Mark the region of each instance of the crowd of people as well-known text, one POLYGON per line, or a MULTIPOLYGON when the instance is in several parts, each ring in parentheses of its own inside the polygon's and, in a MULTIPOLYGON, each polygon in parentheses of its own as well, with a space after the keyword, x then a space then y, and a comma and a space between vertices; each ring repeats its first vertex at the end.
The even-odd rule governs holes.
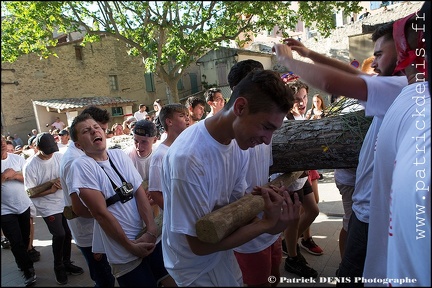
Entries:
POLYGON ((309 86, 330 94, 358 100, 366 116, 374 117, 362 144, 357 168, 335 170, 335 181, 343 199, 344 216, 339 239, 341 261, 335 276, 353 280, 339 282, 337 286, 377 286, 366 279, 386 279, 390 286, 408 285, 396 280, 405 278, 416 279, 411 285, 430 287, 430 133, 430 72, 425 53, 430 57, 430 42, 425 44, 426 31, 411 27, 424 27, 425 19, 430 22, 430 2, 426 2, 422 10, 403 18, 380 26, 372 35, 374 50, 370 65, 374 72, 358 69, 309 49, 298 40, 290 38, 273 48, 278 61, 292 72, 284 75, 265 69, 260 62, 250 59, 238 62, 229 70, 228 79, 232 94, 226 99, 219 88, 209 88, 203 98, 192 96, 183 103, 162 104, 159 99, 153 103, 154 115, 150 116, 144 103, 130 118, 109 127, 113 119, 107 110, 94 106, 86 107, 68 127, 58 118, 52 123, 50 132, 32 131, 26 144, 16 135, 2 138, 2 198, 2 247, 8 243, 27 287, 36 283, 35 262, 40 260, 32 244, 33 217, 42 216, 52 237, 53 268, 56 282, 61 285, 67 284, 69 275, 82 275, 84 269, 73 264, 71 257, 72 238, 82 253, 96 287, 114 287, 116 280, 120 287, 233 286, 278 286, 283 252, 287 255, 283 268, 302 278, 316 278, 319 274, 305 259, 300 250, 319 256, 326 252, 313 239, 311 225, 319 213, 318 170, 306 170, 295 182, 267 185, 280 174, 268 175, 273 162, 272 136, 287 120, 317 120, 328 117, 324 98, 319 94, 313 95, 310 110, 307 105, 309 86), (262 196, 264 208, 254 219, 216 242, 208 243, 199 238, 195 225, 200 218, 249 194, 262 196), (110 140, 127 135, 132 141, 125 147, 110 147, 110 140), (311 59, 312 63, 293 58, 293 50, 301 56, 311 59), (270 277, 277 277, 275 282, 269 282, 270 277))

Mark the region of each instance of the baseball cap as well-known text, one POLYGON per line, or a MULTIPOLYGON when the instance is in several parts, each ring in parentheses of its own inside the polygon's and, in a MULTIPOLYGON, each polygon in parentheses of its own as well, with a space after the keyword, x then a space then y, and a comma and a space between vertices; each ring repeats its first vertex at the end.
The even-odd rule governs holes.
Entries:
POLYGON ((156 125, 152 122, 148 120, 144 119, 143 119, 136 122, 135 125, 132 130, 133 130, 133 133, 140 136, 152 137, 157 136, 157 130, 156 125))
POLYGON ((31 146, 34 142, 36 138, 36 136, 34 135, 32 136, 28 139, 28 145, 31 146))
POLYGON ((65 135, 69 135, 69 132, 65 129, 62 130, 57 134, 61 136, 65 135))
POLYGON ((46 133, 41 133, 36 136, 36 145, 40 151, 41 150, 44 154, 48 155, 53 153, 59 151, 58 145, 55 141, 54 136, 49 133, 45 132, 46 133))

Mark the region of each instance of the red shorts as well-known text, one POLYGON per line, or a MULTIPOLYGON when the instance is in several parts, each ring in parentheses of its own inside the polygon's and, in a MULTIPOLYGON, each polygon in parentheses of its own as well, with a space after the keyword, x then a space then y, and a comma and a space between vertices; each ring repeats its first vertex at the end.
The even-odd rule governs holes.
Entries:
POLYGON ((272 271, 278 271, 282 260, 282 247, 281 245, 282 241, 280 236, 274 243, 265 249, 259 252, 253 253, 239 253, 234 251, 235 256, 242 272, 243 280, 244 284, 249 285, 258 285, 268 283, 269 276, 277 276, 279 280, 279 271, 277 275, 273 275, 272 271))
POLYGON ((311 184, 311 181, 315 180, 320 178, 319 174, 317 170, 309 170, 308 179, 310 182, 311 184))

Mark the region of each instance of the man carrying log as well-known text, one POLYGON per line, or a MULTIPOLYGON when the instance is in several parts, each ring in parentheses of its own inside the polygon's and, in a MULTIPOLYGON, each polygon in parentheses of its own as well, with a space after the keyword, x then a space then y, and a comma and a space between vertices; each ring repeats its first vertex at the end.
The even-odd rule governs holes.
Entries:
POLYGON ((39 213, 43 218, 52 236, 52 242, 54 261, 54 270, 57 284, 63 285, 68 282, 67 272, 73 275, 79 275, 84 272, 82 268, 72 264, 71 258, 71 242, 72 238, 70 230, 63 212, 65 204, 63 192, 59 177, 60 175, 60 162, 63 154, 59 153, 57 144, 50 133, 41 133, 36 136, 36 144, 38 151, 34 157, 30 158, 24 167, 23 171, 24 177, 24 184, 27 190, 54 179, 57 180, 42 191, 31 196, 34 205, 39 213))
POLYGON ((277 234, 284 230, 287 225, 298 222, 300 203, 296 194, 293 202, 284 187, 256 187, 255 192, 262 195, 265 205, 263 218, 241 227, 217 243, 207 243, 198 239, 195 224, 201 217, 242 197, 247 187, 245 176, 248 168, 249 153, 245 150, 263 143, 270 144, 273 132, 281 126, 285 115, 291 107, 292 93, 284 84, 277 73, 266 70, 250 72, 235 88, 229 101, 219 113, 184 130, 170 147, 163 161, 162 182, 162 191, 164 195, 164 221, 162 237, 163 254, 166 268, 179 286, 243 286, 242 275, 232 249, 247 242, 263 233, 277 234))

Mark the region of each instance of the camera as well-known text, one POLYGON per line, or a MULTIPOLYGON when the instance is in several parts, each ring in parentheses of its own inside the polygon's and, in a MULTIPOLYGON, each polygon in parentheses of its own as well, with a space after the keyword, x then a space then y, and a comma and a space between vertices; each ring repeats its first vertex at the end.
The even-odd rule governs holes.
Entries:
POLYGON ((132 199, 133 197, 133 185, 130 183, 123 182, 122 186, 118 187, 115 191, 119 196, 122 203, 124 203, 132 199))

